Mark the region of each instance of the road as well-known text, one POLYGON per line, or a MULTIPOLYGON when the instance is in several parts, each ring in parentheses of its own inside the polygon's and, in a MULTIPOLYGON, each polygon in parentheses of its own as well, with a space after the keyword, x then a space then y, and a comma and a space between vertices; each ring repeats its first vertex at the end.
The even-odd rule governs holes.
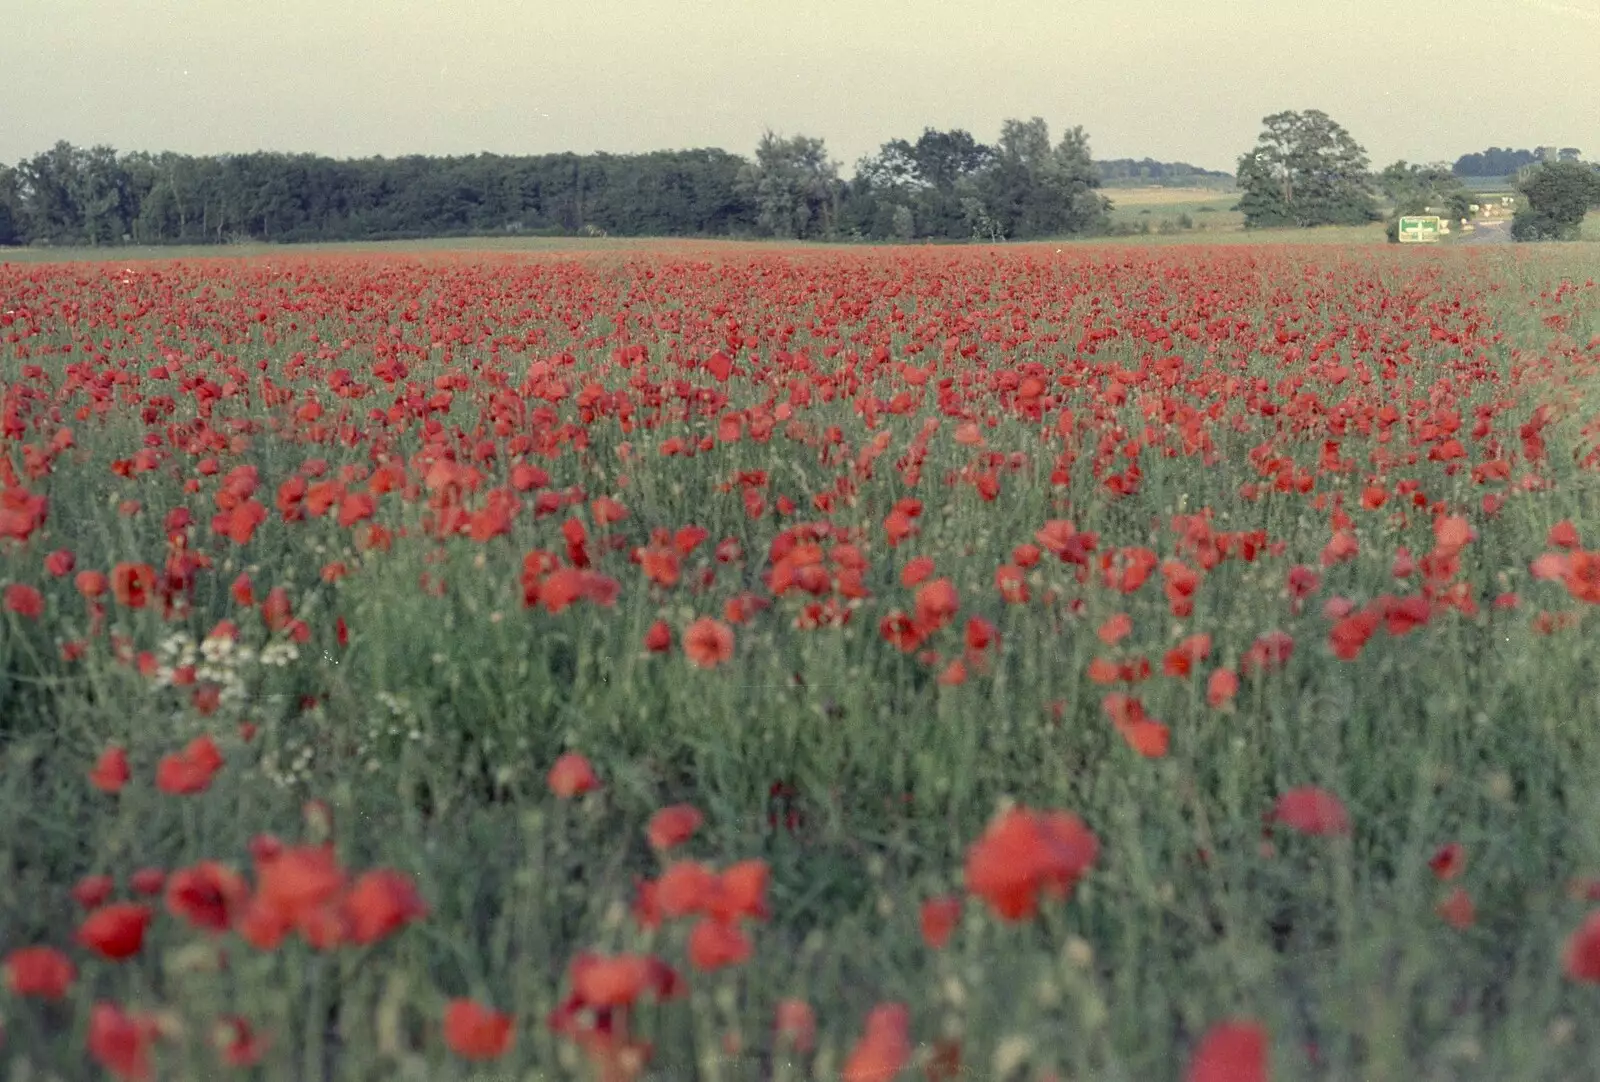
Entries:
POLYGON ((1510 220, 1499 219, 1497 220, 1479 220, 1474 223, 1476 229, 1471 233, 1463 234, 1457 244, 1501 244, 1512 243, 1510 220))

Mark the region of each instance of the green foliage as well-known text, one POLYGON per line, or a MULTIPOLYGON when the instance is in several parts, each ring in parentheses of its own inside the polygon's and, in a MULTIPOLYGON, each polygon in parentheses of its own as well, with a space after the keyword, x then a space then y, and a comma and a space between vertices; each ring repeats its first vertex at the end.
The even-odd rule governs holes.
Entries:
POLYGON ((664 151, 638 155, 575 155, 376 158, 344 161, 306 154, 261 153, 199 157, 170 153, 117 155, 108 146, 82 150, 64 142, 18 165, 9 183, 0 176, 0 207, 12 207, 16 243, 115 244, 127 237, 141 244, 218 243, 241 238, 274 241, 329 241, 496 233, 577 235, 590 227, 612 235, 730 235, 750 232, 756 223, 752 208, 737 183, 745 158, 719 150, 664 151))
POLYGON ((1007 237, 1022 239, 1086 232, 1103 228, 1110 203, 1096 192, 1099 182, 1083 128, 1076 127, 1064 133, 1060 142, 1052 148, 1047 123, 1038 116, 1025 122, 1009 118, 1003 125, 993 166, 984 173, 979 183, 990 212, 1007 237))
POLYGON ((784 138, 766 130, 757 147, 755 161, 740 169, 738 188, 755 208, 757 230, 766 235, 788 239, 812 239, 829 236, 833 233, 840 191, 836 164, 829 159, 823 139, 801 135, 784 138))
POLYGON ((0 246, 11 245, 22 243, 24 235, 18 176, 16 170, 0 164, 0 246))
POLYGON ((1301 112, 1285 111, 1264 118, 1257 146, 1240 158, 1237 174, 1241 195, 1240 204, 1248 228, 1361 224, 1378 218, 1365 178, 1368 161, 1364 150, 1345 129, 1318 109, 1301 112))
POLYGON ((1148 158, 1138 160, 1132 159, 1099 160, 1095 162, 1098 175, 1104 185, 1179 187, 1211 187, 1232 184, 1233 176, 1225 172, 1206 169, 1183 162, 1161 162, 1148 158))
POLYGON ((1577 239, 1588 209, 1600 205, 1600 173, 1595 167, 1574 161, 1559 161, 1534 168, 1517 186, 1527 201, 1526 207, 1519 209, 1513 221, 1513 237, 1520 241, 1557 240, 1577 239))

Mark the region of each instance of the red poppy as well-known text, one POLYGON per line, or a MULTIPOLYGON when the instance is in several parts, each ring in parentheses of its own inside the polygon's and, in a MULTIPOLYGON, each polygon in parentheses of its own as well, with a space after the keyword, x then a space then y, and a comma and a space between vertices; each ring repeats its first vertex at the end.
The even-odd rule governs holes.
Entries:
POLYGON ((699 861, 677 861, 667 868, 655 883, 654 897, 656 905, 664 917, 673 918, 706 911, 715 898, 721 885, 717 875, 699 861))
POLYGON ((691 931, 688 943, 688 956, 694 968, 707 972, 742 963, 751 958, 752 948, 747 937, 735 924, 712 917, 702 917, 691 931))
POLYGON ((246 1019, 236 1016, 220 1018, 213 1027, 212 1036, 213 1042, 224 1065, 232 1067, 251 1067, 260 1063, 268 1043, 264 1037, 256 1032, 246 1019))
POLYGON ((1463 871, 1465 866, 1465 857, 1464 848, 1458 843, 1452 842, 1440 847, 1428 861, 1430 868, 1438 880, 1447 881, 1457 878, 1463 871))
POLYGON ((664 620, 656 620, 647 631, 644 637, 644 644, 647 650, 653 653, 664 653, 671 649, 672 639, 670 626, 664 620))
POLYGON ((70 893, 75 901, 86 910, 92 910, 102 905, 109 899, 114 887, 112 878, 107 875, 95 875, 82 878, 75 884, 70 893))
POLYGON ((15 949, 4 959, 5 982, 8 989, 16 995, 52 1000, 62 1000, 76 977, 76 970, 69 958, 61 951, 49 946, 33 946, 15 949))
POLYGON ((1268 1082, 1267 1033, 1258 1023, 1247 1021, 1229 1021, 1214 1025, 1202 1039, 1192 1056, 1185 1077, 1185 1082, 1268 1082))
POLYGON ((146 605, 150 591, 154 589, 156 581, 156 573, 149 564, 124 563, 116 564, 111 573, 111 590, 116 601, 123 606, 135 609, 142 608, 146 605))
POLYGON ((965 868, 965 889, 984 899, 1002 920, 1023 920, 1035 914, 1039 893, 1046 891, 1066 896, 1094 862, 1098 854, 1098 840, 1076 816, 1066 812, 1039 813, 1015 807, 1001 815, 968 850, 965 868))
POLYGON ((940 950, 947 944, 958 923, 962 907, 960 898, 953 896, 940 896, 923 901, 920 911, 920 923, 923 940, 931 949, 940 950))
POLYGON ((359 945, 367 945, 381 940, 407 924, 426 916, 429 911, 410 876, 396 870, 379 868, 367 871, 358 877, 344 896, 342 906, 349 940, 359 945))
POLYGON ((903 1004, 891 1003, 875 1007, 868 1016, 863 1035, 853 1048, 842 1070, 842 1082, 891 1082, 909 1061, 912 1049, 909 1034, 909 1011, 903 1004))
POLYGON ((712 618, 704 617, 693 622, 683 633, 683 647, 685 655, 695 667, 712 668, 732 660, 734 646, 734 635, 732 629, 725 624, 712 618))
POLYGON ((154 1021, 144 1016, 125 1012, 116 1004, 96 1003, 91 1011, 88 1028, 88 1049, 93 1059, 115 1077, 132 1082, 142 1082, 152 1077, 150 1046, 159 1029, 154 1021))
POLYGON ((1133 631, 1133 624, 1131 619, 1125 612, 1114 615, 1101 624, 1097 632, 1098 637, 1107 645, 1114 645, 1133 631))
POLYGON ((600 788, 599 782, 588 760, 581 753, 569 752, 560 756, 550 771, 547 779, 551 792, 563 799, 569 799, 600 788))
POLYGON ((90 783, 103 792, 118 793, 131 777, 131 773, 126 750, 119 746, 111 746, 101 753, 89 775, 90 783))
POLYGON ((165 901, 169 913, 197 927, 215 932, 224 932, 232 926, 249 895, 248 885, 242 877, 224 865, 209 861, 204 861, 174 872, 167 881, 165 901))
POLYGON ((164 870, 156 867, 147 867, 135 871, 129 878, 129 886, 135 893, 147 896, 153 896, 162 893, 166 880, 166 874, 164 870))
POLYGON ((690 804, 680 804, 661 809, 652 816, 647 828, 648 839, 653 848, 663 851, 684 843, 702 825, 704 818, 701 812, 690 804))
POLYGON ((473 1000, 458 998, 450 1001, 446 1006, 443 1017, 444 1040, 453 1053, 468 1061, 485 1061, 497 1059, 508 1053, 514 1042, 513 1020, 509 1015, 496 1011, 473 1000))
POLYGON ((1462 888, 1456 887, 1436 906, 1436 912, 1446 923, 1459 930, 1468 928, 1474 923, 1476 914, 1475 906, 1469 894, 1462 888))
POLYGON ((36 620, 44 613, 44 598, 38 589, 30 585, 13 583, 7 586, 4 591, 3 603, 6 610, 26 619, 36 620))
POLYGON ((802 1000, 787 997, 779 1002, 776 1009, 775 1028, 779 1038, 786 1041, 802 1054, 809 1053, 815 1045, 816 1029, 815 1013, 809 1004, 802 1000))
POLYGON ((181 752, 163 756, 158 765, 156 781, 159 791, 171 795, 192 795, 206 790, 210 785, 216 772, 224 762, 214 742, 209 736, 203 735, 190 742, 181 752))
POLYGON ((1600 910, 1591 913, 1568 939, 1563 956, 1563 964, 1566 975, 1573 980, 1589 983, 1600 983, 1600 910))
POLYGON ((1308 786, 1285 791, 1279 798, 1268 818, 1300 833, 1317 836, 1344 835, 1350 832, 1349 817, 1344 805, 1336 796, 1322 789, 1308 786))
POLYGON ((89 915, 79 927, 76 938, 81 945, 112 961, 120 961, 133 956, 141 950, 145 934, 152 916, 151 907, 137 903, 116 903, 100 908, 89 915))

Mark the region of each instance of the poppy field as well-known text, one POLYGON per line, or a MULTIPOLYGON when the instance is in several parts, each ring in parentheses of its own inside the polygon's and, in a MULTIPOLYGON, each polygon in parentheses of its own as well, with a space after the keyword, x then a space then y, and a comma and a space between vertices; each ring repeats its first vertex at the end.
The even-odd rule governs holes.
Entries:
POLYGON ((636 252, 319 254, 164 262, 0 265, 0 1077, 35 1079, 701 1080, 1543 1080, 1600 1078, 1600 387, 1600 269, 1581 247, 1426 252, 1334 247, 795 250, 686 245, 636 252))

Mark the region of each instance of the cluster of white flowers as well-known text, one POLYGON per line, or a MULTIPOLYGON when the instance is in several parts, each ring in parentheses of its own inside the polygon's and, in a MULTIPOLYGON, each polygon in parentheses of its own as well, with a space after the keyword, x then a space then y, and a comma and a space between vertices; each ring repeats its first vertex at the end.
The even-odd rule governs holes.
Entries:
POLYGON ((426 746, 429 742, 418 711, 403 697, 384 691, 378 691, 374 696, 385 711, 367 715, 365 728, 357 742, 356 754, 366 772, 373 773, 381 769, 385 760, 379 749, 385 744, 403 739, 426 746))
POLYGON ((283 668, 299 658, 298 646, 288 640, 271 643, 258 652, 226 635, 213 635, 197 642, 193 636, 180 632, 170 636, 157 646, 158 665, 152 682, 158 688, 174 687, 179 673, 188 669, 194 683, 217 685, 221 701, 224 706, 241 706, 250 699, 249 678, 257 668, 283 668))
POLYGON ((199 643, 191 636, 178 632, 162 641, 157 648, 159 663, 153 678, 154 687, 161 688, 176 686, 180 671, 188 670, 189 678, 185 683, 216 683, 220 688, 224 702, 239 702, 246 697, 245 672, 256 661, 251 650, 238 647, 228 638, 209 638, 199 643))
MULTIPOLYGON (((264 776, 278 786, 286 789, 312 782, 311 774, 316 754, 309 732, 302 737, 286 736, 281 748, 269 748, 264 751, 259 761, 259 768, 264 776)), ((309 711, 310 715, 319 715, 322 707, 318 706, 309 711)), ((318 727, 313 724, 311 728, 314 732, 318 727)))

